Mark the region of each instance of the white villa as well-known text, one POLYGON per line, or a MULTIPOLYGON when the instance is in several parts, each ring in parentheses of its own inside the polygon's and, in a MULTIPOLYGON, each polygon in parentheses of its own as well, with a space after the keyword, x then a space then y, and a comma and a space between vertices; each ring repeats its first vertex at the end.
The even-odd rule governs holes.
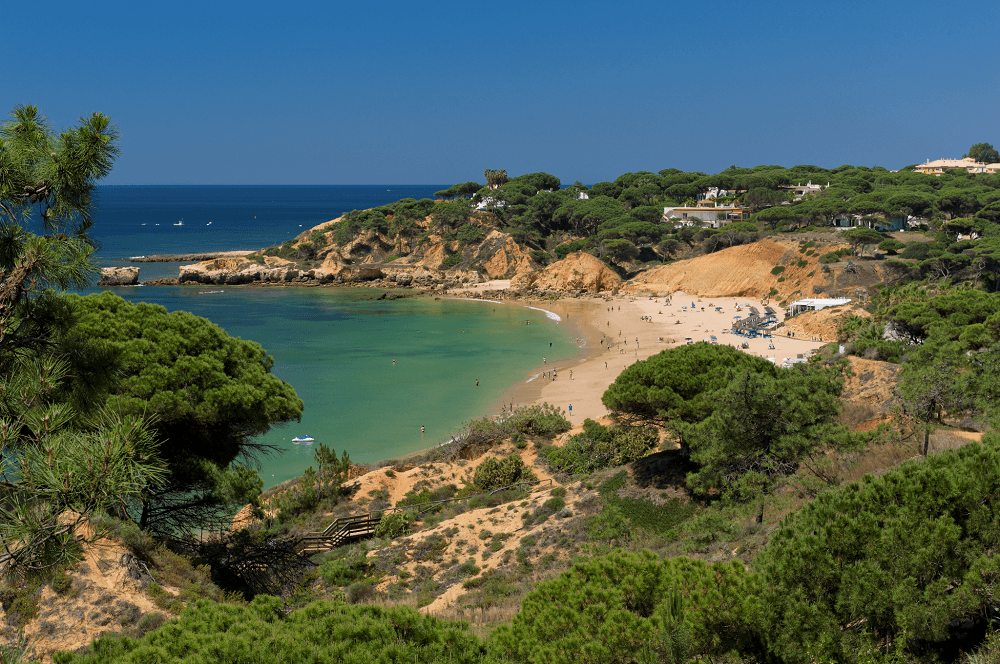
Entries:
POLYGON ((917 172, 939 176, 949 169, 963 169, 970 173, 995 173, 1000 172, 1000 163, 988 164, 976 161, 970 158, 963 158, 961 159, 940 159, 932 161, 928 160, 923 164, 917 165, 914 170, 917 172))
POLYGON ((786 185, 781 187, 781 189, 795 194, 794 200, 801 200, 806 194, 817 194, 825 188, 830 186, 829 182, 825 186, 817 184, 813 184, 810 179, 805 185, 800 184, 794 185, 786 185))
POLYGON ((717 205, 713 198, 699 201, 695 207, 684 206, 664 207, 664 219, 679 219, 681 225, 705 224, 713 228, 720 228, 734 222, 746 220, 750 218, 750 210, 739 206, 717 205))

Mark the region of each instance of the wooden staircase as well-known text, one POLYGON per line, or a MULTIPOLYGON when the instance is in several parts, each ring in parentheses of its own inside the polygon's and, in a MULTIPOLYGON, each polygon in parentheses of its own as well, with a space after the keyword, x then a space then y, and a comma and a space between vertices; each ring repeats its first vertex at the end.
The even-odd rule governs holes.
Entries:
MULTIPOLYGON (((419 516, 431 511, 441 505, 453 502, 469 500, 472 496, 461 497, 400 507, 393 507, 385 510, 338 518, 323 530, 310 533, 301 538, 297 546, 299 553, 307 556, 328 551, 354 541, 374 536, 375 529, 385 514, 409 510, 414 512, 419 516)), ((552 478, 521 482, 493 490, 490 495, 513 488, 538 485, 552 486, 552 478)))
POLYGON ((350 542, 373 536, 376 527, 380 521, 382 516, 381 511, 364 514, 338 518, 322 531, 314 532, 305 536, 300 540, 299 547, 300 554, 308 555, 324 552, 344 545, 350 542))

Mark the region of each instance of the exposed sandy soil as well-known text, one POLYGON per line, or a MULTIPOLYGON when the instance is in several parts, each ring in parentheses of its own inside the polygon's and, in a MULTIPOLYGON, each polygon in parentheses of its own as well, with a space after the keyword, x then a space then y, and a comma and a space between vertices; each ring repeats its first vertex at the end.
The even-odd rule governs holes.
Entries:
MULTIPOLYGON (((39 614, 25 626, 24 633, 36 658, 43 662, 50 662, 52 653, 65 650, 76 650, 107 632, 120 632, 128 627, 136 625, 143 615, 165 612, 154 604, 142 589, 142 584, 131 578, 119 564, 126 550, 116 542, 106 539, 102 539, 84 547, 84 558, 67 572, 73 581, 73 591, 63 597, 55 593, 48 583, 41 590, 39 614)), ((180 590, 164 586, 164 590, 176 595, 180 590)), ((0 609, 0 625, 5 624, 5 615, 0 609)))
POLYGON ((850 355, 849 360, 852 372, 846 379, 842 400, 851 403, 865 402, 869 404, 881 413, 887 413, 894 402, 894 390, 896 383, 899 366, 891 363, 864 359, 850 355))
POLYGON ((796 337, 804 337, 820 339, 830 342, 837 339, 837 330, 845 318, 851 315, 862 317, 870 317, 869 313, 856 303, 852 302, 845 306, 832 307, 816 311, 807 312, 797 316, 782 328, 785 334, 794 333, 796 337))
POLYGON ((808 247, 796 240, 782 239, 764 239, 751 244, 732 247, 721 251, 649 270, 623 286, 623 291, 635 294, 663 296, 678 290, 702 297, 750 297, 757 301, 775 291, 770 297, 771 302, 784 302, 807 297, 851 296, 854 290, 866 288, 882 281, 880 265, 869 261, 858 261, 858 271, 849 274, 843 268, 820 265, 819 258, 823 253, 848 246, 834 243, 822 246, 808 247), (785 268, 775 274, 775 268, 785 268))

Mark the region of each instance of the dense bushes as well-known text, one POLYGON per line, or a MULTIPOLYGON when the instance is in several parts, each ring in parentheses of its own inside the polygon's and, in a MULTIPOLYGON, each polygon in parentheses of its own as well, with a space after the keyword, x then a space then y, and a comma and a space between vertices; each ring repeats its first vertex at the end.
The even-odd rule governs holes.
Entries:
POLYGON ((476 664, 487 662, 484 644, 461 624, 448 622, 422 615, 410 608, 385 608, 369 605, 350 606, 344 603, 319 601, 286 615, 278 598, 261 596, 248 605, 240 606, 199 601, 188 607, 179 617, 141 639, 104 636, 93 643, 88 654, 61 653, 53 657, 58 664, 125 664, 143 662, 253 662, 261 664, 295 662, 351 664, 369 664, 373 662, 450 662, 476 664))
POLYGON ((381 538, 392 539, 409 533, 410 525, 413 520, 410 515, 400 512, 393 512, 382 516, 374 531, 374 537, 381 538))
POLYGON ((476 486, 484 491, 489 491, 514 484, 523 481, 532 481, 538 478, 526 467, 520 455, 512 452, 509 456, 499 460, 493 457, 486 457, 476 469, 473 482, 476 486))
POLYGON ((821 495, 784 524, 754 563, 761 575, 763 613, 761 629, 771 652, 785 662, 856 661, 852 654, 903 638, 916 649, 942 644, 962 621, 984 622, 994 601, 993 589, 1000 574, 1000 437, 989 433, 982 442, 903 465, 882 475, 821 495))
POLYGON ((659 439, 657 431, 651 427, 606 427, 588 418, 583 422, 584 432, 573 436, 564 445, 547 447, 541 450, 551 466, 566 474, 581 474, 590 473, 600 469, 623 465, 647 455, 656 445, 659 439))
POLYGON ((694 653, 714 656, 737 650, 746 650, 753 637, 750 620, 755 579, 738 563, 712 565, 683 557, 660 561, 650 552, 632 553, 617 552, 580 563, 555 579, 540 584, 523 600, 521 610, 512 621, 497 628, 490 639, 495 654, 515 662, 546 664, 625 663, 640 661, 686 661, 669 644, 685 645, 694 653), (673 597, 679 598, 680 610, 671 606, 673 597))
POLYGON ((512 438, 526 434, 542 437, 551 438, 570 429, 570 423, 561 410, 554 406, 545 404, 519 408, 502 418, 486 417, 471 421, 465 425, 465 430, 458 436, 455 444, 443 449, 445 454, 452 455, 467 447, 488 446, 507 438, 512 438))
POLYGON ((851 249, 847 248, 843 248, 835 250, 823 254, 819 259, 819 263, 824 264, 832 264, 841 261, 842 258, 851 254, 851 249))
POLYGON ((319 574, 326 584, 336 586, 347 586, 364 578, 369 570, 369 565, 366 557, 362 554, 340 559, 329 560, 320 565, 319 574))

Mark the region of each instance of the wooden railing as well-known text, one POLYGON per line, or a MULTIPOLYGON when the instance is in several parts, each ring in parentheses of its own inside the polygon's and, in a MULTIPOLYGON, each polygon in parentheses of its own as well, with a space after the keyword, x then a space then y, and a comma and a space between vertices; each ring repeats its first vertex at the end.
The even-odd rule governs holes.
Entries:
POLYGON ((552 487, 552 478, 544 480, 526 481, 495 489, 488 494, 477 494, 469 496, 388 508, 383 510, 338 518, 321 531, 312 532, 302 537, 298 545, 300 552, 310 555, 334 549, 350 542, 372 537, 378 524, 383 516, 391 513, 413 511, 419 516, 447 503, 469 500, 477 496, 491 495, 522 486, 547 485, 552 487))

